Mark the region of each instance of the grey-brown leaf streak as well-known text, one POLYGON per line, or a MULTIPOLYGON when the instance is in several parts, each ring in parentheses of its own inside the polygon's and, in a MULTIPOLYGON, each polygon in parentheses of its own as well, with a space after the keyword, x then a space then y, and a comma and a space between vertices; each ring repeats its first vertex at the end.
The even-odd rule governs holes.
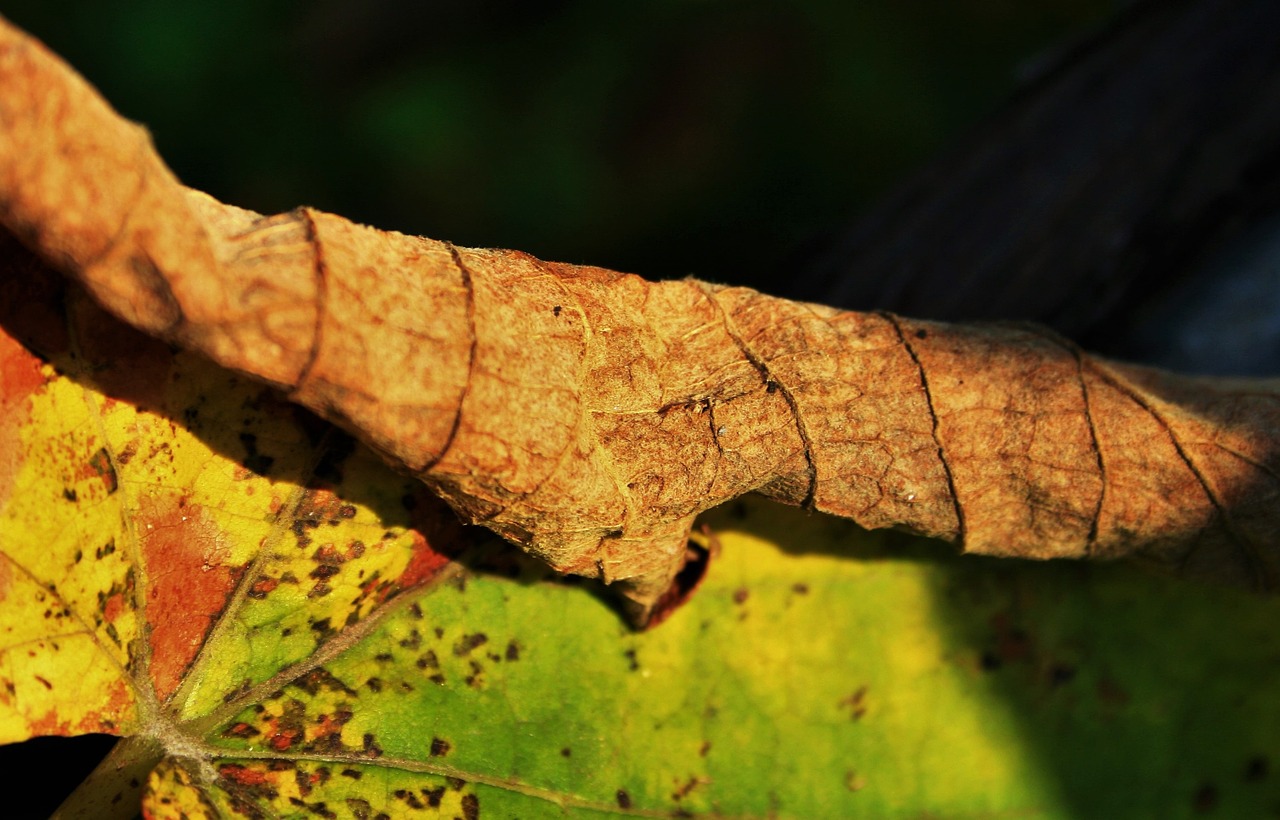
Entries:
POLYGON ((788 386, 773 374, 768 365, 739 333, 731 317, 717 298, 715 292, 703 283, 698 282, 701 289, 717 310, 721 318, 725 332, 744 358, 759 374, 763 387, 770 392, 776 389, 782 396, 789 409, 793 422, 801 441, 808 474, 808 487, 800 505, 803 509, 814 510, 818 479, 814 455, 814 446, 806 427, 796 399, 788 386))
POLYGON ((297 378, 294 392, 299 392, 304 389, 322 347, 324 322, 326 317, 328 292, 327 267, 322 243, 318 240, 318 229, 310 209, 303 207, 293 211, 303 223, 306 238, 311 250, 313 262, 313 275, 315 283, 315 313, 314 328, 310 347, 297 378))
MULTIPOLYGON (((1272 577, 1255 544, 1239 527, 1227 504, 1219 497, 1205 473, 1188 452, 1184 444, 1157 405, 1126 379, 1108 368, 1090 360, 1088 364, 1091 373, 1121 393, 1136 404, 1154 420, 1165 433, 1179 458, 1194 477, 1228 532, 1243 551, 1253 573, 1255 590, 1271 590, 1276 588, 1276 580, 1272 577)), ((1196 550, 1194 544, 1181 561, 1185 567, 1196 550)))
POLYGON ((902 327, 900 318, 892 313, 881 311, 876 314, 890 324, 903 348, 908 354, 917 369, 923 393, 930 416, 932 437, 937 449, 937 454, 945 475, 957 522, 957 539, 959 543, 964 544, 966 529, 964 512, 960 501, 951 467, 939 434, 939 421, 930 389, 926 371, 916 351, 909 341, 902 327))
POLYGON ((1100 486, 1098 497, 1091 516, 1090 526, 1086 539, 1084 557, 1095 557, 1102 513, 1107 492, 1108 476, 1092 405, 1085 369, 1088 356, 1079 346, 1049 329, 1041 326, 1021 323, 1019 327, 1034 333, 1069 352, 1076 363, 1076 376, 1082 399, 1082 409, 1091 439, 1091 445, 1096 461, 1100 486))
POLYGON ((468 356, 467 373, 461 393, 458 398, 456 410, 452 424, 439 453, 421 470, 424 474, 430 471, 443 460, 450 451, 457 437, 461 424, 464 405, 474 379, 477 356, 478 340, 474 283, 470 271, 464 262, 458 249, 454 244, 446 242, 446 246, 458 271, 465 293, 468 328, 468 356))

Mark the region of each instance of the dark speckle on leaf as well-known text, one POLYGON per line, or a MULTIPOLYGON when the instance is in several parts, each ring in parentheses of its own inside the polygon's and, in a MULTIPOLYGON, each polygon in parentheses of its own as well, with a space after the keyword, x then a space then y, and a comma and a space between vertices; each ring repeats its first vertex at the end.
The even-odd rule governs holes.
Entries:
POLYGON ((99 477, 104 483, 108 494, 114 493, 118 487, 118 480, 113 464, 104 446, 94 453, 89 460, 89 466, 93 473, 99 477))
POLYGON ((630 809, 632 805, 632 801, 630 796, 626 790, 622 789, 618 789, 616 793, 616 800, 619 807, 623 809, 630 809))
POLYGON ((1049 682, 1051 686, 1056 687, 1068 683, 1075 678, 1076 673, 1076 669, 1071 666, 1063 664, 1053 664, 1049 670, 1049 682))
POLYGON ((1206 782, 1196 791, 1193 797, 1193 809, 1198 813, 1207 813, 1213 811, 1217 806, 1219 798, 1218 792, 1215 786, 1206 782))
POLYGON ((433 737, 430 748, 430 755, 433 757, 439 757, 447 755, 451 750, 451 745, 448 741, 438 737, 433 737))
POLYGON ((1246 764, 1244 774, 1244 778, 1246 782, 1258 782, 1266 779, 1269 772, 1269 763, 1267 758, 1261 755, 1257 755, 1249 759, 1246 764))
POLYGON ((462 636, 455 644, 453 650, 454 655, 460 657, 465 656, 478 647, 484 645, 488 640, 487 635, 483 633, 470 633, 462 636))

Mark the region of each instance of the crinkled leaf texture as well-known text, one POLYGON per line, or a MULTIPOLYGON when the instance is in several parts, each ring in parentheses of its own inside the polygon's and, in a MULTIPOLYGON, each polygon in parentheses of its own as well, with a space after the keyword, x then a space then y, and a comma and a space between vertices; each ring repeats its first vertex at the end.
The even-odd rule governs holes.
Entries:
POLYGON ((106 731, 124 738, 64 809, 67 815, 174 817, 537 817, 541 816, 952 817, 1190 816, 1210 808, 1231 816, 1261 815, 1280 801, 1272 767, 1280 754, 1278 602, 1135 575, 1120 568, 958 559, 939 546, 747 499, 709 518, 704 537, 715 556, 698 594, 657 630, 633 634, 598 596, 456 522, 421 487, 262 387, 126 330, 9 245, 0 285, 0 740, 106 731))

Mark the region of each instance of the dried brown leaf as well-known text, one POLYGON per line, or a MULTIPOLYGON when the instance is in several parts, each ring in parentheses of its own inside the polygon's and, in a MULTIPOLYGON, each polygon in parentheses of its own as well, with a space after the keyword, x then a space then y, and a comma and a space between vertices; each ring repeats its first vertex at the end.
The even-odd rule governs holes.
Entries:
POLYGON ((564 572, 621 582, 641 619, 680 567, 690 524, 697 513, 749 491, 854 520, 867 527, 898 527, 961 543, 969 552, 1035 558, 1136 557, 1155 564, 1254 588, 1272 588, 1277 577, 1278 394, 1274 383, 1192 379, 1096 359, 1039 327, 947 325, 784 301, 749 290, 694 281, 654 282, 602 269, 544 262, 519 252, 475 249, 369 228, 306 207, 272 217, 238 209, 181 186, 156 155, 144 130, 119 118, 86 83, 38 43, 6 24, 0 36, 0 222, 129 323, 277 386, 293 399, 360 436, 393 464, 421 478, 468 520, 485 525, 564 572))

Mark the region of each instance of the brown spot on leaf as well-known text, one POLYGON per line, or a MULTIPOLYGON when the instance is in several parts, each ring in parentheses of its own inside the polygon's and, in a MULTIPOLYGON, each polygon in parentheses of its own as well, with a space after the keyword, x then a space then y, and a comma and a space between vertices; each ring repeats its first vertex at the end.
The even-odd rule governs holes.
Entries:
POLYGON ((299 738, 302 734, 301 730, 294 728, 283 728, 268 739, 268 743, 275 751, 286 751, 292 746, 295 740, 299 738))
POLYGON ((260 576, 253 584, 247 592, 248 597, 259 600, 266 598, 268 594, 276 589, 279 585, 279 580, 277 579, 264 576, 260 576))
POLYGON ((865 685, 860 687, 847 697, 841 700, 838 705, 842 708, 847 707, 850 711, 851 719, 855 721, 860 720, 866 714, 867 708, 865 701, 868 689, 865 685))
POLYGON ((461 804, 463 812, 464 820, 478 820, 480 815, 479 802, 477 795, 473 794, 467 794, 462 797, 461 804))
POLYGON ((438 737, 433 737, 430 747, 430 756, 435 757, 439 757, 447 755, 451 750, 451 745, 448 741, 438 737))
POLYGON ((328 579, 340 573, 340 567, 330 564, 321 564, 312 570, 308 577, 315 579, 328 579))
POLYGON ((257 787, 269 784, 268 778, 263 772, 237 764, 223 764, 218 767, 219 777, 232 781, 242 786, 257 787))
POLYGON ((1213 784, 1205 783, 1198 788, 1193 797, 1192 803, 1194 811, 1202 814, 1211 812, 1217 807, 1219 800, 1219 796, 1217 788, 1213 784))
POLYGON ((676 789, 672 794, 672 799, 678 802, 681 801, 700 785, 709 782, 704 778, 696 776, 690 776, 687 780, 676 789))
POLYGON ((112 593, 106 600, 102 608, 102 614, 104 621, 110 624, 114 622, 125 609, 126 605, 125 595, 123 591, 112 593))
POLYGON ((242 722, 237 722, 222 733, 223 737, 231 737, 243 739, 259 735, 260 731, 248 723, 242 722))
POLYGON ((1034 650, 1030 638, 1025 631, 1013 624, 1010 616, 1006 613, 999 613, 991 618, 991 625, 996 637, 996 645, 994 652, 1002 663, 1014 663, 1028 659, 1034 650))
POLYGON ((89 475, 96 477, 102 481, 109 496, 118 489, 118 477, 107 450, 103 447, 96 451, 90 458, 87 464, 87 471, 89 475))
POLYGON ((1105 705, 1118 708, 1127 705, 1131 696, 1114 680, 1105 676, 1098 681, 1096 689, 1099 700, 1105 705))
POLYGON ((1047 675, 1050 686, 1055 688, 1070 682, 1075 678, 1077 670, 1073 667, 1065 664, 1055 663, 1050 666, 1047 675))
POLYGON ((472 633, 468 634, 464 634, 455 644, 453 648, 453 655, 460 657, 466 656, 475 649, 487 643, 488 639, 487 635, 483 633, 472 633))

